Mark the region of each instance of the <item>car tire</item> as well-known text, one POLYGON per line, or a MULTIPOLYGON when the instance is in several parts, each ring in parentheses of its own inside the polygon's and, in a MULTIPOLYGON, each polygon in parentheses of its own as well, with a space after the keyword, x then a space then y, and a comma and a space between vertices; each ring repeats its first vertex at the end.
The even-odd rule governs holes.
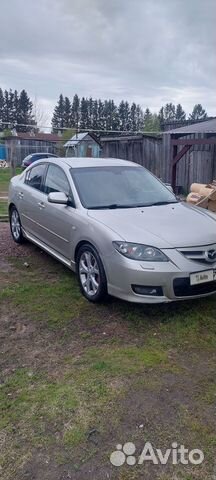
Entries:
POLYGON ((10 224, 10 228, 13 239, 16 243, 20 244, 24 243, 25 239, 22 232, 22 228, 19 214, 15 206, 12 206, 10 209, 9 214, 10 224))
POLYGON ((99 303, 105 300, 107 296, 107 281, 105 271, 100 257, 96 249, 92 245, 88 244, 83 244, 80 248, 78 252, 76 261, 77 267, 77 272, 81 293, 91 302, 95 303, 99 303))

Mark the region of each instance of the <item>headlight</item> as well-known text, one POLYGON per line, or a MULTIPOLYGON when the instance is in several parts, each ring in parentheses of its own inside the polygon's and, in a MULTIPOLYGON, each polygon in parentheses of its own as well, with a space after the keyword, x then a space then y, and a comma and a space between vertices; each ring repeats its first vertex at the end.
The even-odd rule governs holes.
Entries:
POLYGON ((160 262, 165 262, 169 261, 165 254, 158 249, 147 245, 132 243, 115 241, 113 244, 116 250, 123 255, 128 258, 135 260, 143 261, 160 262))

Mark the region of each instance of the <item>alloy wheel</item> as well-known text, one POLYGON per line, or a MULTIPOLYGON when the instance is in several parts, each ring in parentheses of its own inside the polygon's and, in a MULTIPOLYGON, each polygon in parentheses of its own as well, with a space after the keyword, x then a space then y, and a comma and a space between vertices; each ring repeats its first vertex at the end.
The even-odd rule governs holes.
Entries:
POLYGON ((21 226, 20 222, 19 215, 16 209, 15 208, 12 212, 11 217, 11 229, 13 236, 16 241, 19 240, 21 232, 21 226))
POLYGON ((85 292, 89 297, 94 296, 97 294, 100 287, 100 273, 98 264, 97 260, 94 255, 94 254, 89 251, 84 251, 86 252, 83 252, 80 258, 79 265, 79 274, 82 287, 85 292))

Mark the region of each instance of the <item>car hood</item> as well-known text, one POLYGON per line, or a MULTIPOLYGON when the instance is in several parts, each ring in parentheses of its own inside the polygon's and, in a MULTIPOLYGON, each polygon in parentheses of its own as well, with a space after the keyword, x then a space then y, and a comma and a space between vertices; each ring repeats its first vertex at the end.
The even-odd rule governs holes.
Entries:
POLYGON ((200 208, 190 206, 185 203, 177 203, 168 205, 137 208, 133 209, 89 210, 88 215, 113 231, 121 238, 129 242, 136 242, 154 246, 160 248, 187 247, 205 245, 216 243, 216 214, 214 218, 208 215, 207 211, 200 208))

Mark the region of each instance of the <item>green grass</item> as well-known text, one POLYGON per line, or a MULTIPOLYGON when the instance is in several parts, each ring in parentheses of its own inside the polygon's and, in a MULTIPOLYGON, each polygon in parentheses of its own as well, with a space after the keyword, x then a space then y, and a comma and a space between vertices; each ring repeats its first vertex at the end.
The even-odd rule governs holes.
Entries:
MULTIPOLYGON (((169 391, 173 394, 170 406, 171 412, 175 401, 176 425, 172 425, 173 419, 167 420, 165 429, 159 410, 149 411, 150 416, 143 419, 137 410, 137 422, 147 423, 144 437, 151 436, 153 427, 148 424, 154 416, 157 420, 154 433, 157 441, 174 440, 181 434, 195 448, 202 447, 212 463, 216 441, 214 425, 205 421, 206 412, 215 405, 216 389, 213 375, 215 359, 214 355, 216 344, 215 297, 196 301, 157 306, 133 305, 114 300, 106 305, 92 305, 81 296, 75 275, 68 270, 37 250, 36 254, 23 258, 10 259, 13 272, 1 275, 0 292, 0 307, 26 325, 38 331, 38 337, 29 335, 26 340, 17 334, 16 343, 7 345, 7 358, 11 355, 12 369, 5 369, 0 387, 0 404, 2 413, 0 419, 0 430, 8 439, 1 453, 1 464, 6 473, 4 478, 16 478, 16 472, 30 460, 35 451, 53 452, 59 464, 74 462, 77 468, 91 457, 96 458, 100 448, 88 442, 89 432, 95 428, 106 441, 107 425, 113 432, 114 442, 122 439, 117 437, 121 431, 123 414, 130 416, 129 408, 134 409, 134 400, 140 390, 144 394, 148 391, 152 402, 163 391, 163 402, 169 402, 169 391), (181 390, 185 380, 194 382, 194 371, 192 365, 198 363, 200 355, 209 360, 204 365, 210 372, 198 380, 190 405, 182 405, 179 397, 178 382, 181 390), (28 352, 27 361, 22 357, 26 347, 28 352), (31 362, 31 350, 36 353, 31 362), (30 264, 27 269, 24 262, 30 264)), ((135 469, 128 473, 127 469, 119 473, 119 480, 141 478, 135 469)), ((128 420, 126 441, 133 440, 133 435, 138 436, 136 424, 131 426, 128 420)), ((209 478, 206 470, 203 476, 182 473, 178 477, 185 480, 192 478, 209 478)), ((5 338, 10 338, 10 327, 6 324, 5 338)), ((142 395, 137 404, 142 408, 142 395)), ((173 478, 165 475, 157 478, 173 478)))
POLYGON ((79 290, 75 276, 69 272, 51 282, 45 283, 35 279, 30 283, 27 281, 21 281, 23 282, 16 285, 5 288, 0 294, 0 300, 7 299, 13 303, 14 307, 18 309, 19 311, 24 310, 26 315, 35 320, 39 320, 47 323, 50 328, 60 328, 79 316, 81 312, 84 313, 88 305, 85 299, 80 296, 79 290))
POLYGON ((7 201, 0 200, 0 216, 7 215, 8 213, 8 206, 7 201))
MULTIPOLYGON (((0 171, 0 196, 2 193, 6 193, 7 195, 8 190, 9 182, 11 178, 11 169, 9 168, 4 168, 6 169, 1 168, 0 171)), ((17 168, 16 171, 17 176, 20 172, 21 174, 21 168, 17 168)))
POLYGON ((146 348, 141 349, 124 347, 118 348, 88 349, 82 360, 71 358, 71 364, 67 374, 62 374, 61 378, 54 381, 43 373, 38 374, 26 369, 17 369, 5 382, 0 389, 0 400, 1 408, 0 429, 9 432, 15 427, 22 431, 22 435, 28 436, 28 440, 39 446, 43 441, 47 442, 47 437, 43 439, 44 432, 48 430, 48 425, 51 432, 54 424, 61 429, 61 444, 72 447, 84 441, 89 430, 93 424, 100 425, 105 414, 109 412, 111 403, 122 393, 123 389, 117 389, 111 382, 121 376, 125 378, 129 375, 138 373, 167 361, 165 353, 146 348))
POLYGON ((108 372, 112 374, 121 376, 136 373, 143 370, 143 368, 149 368, 154 367, 163 363, 167 364, 167 353, 160 349, 160 345, 154 349, 147 345, 142 347, 132 346, 121 347, 95 348, 89 349, 87 355, 82 357, 84 364, 91 365, 91 370, 102 372, 108 372))
POLYGON ((196 350, 199 348, 205 348, 209 350, 214 350, 216 346, 216 323, 215 319, 216 295, 207 298, 190 301, 178 302, 167 305, 163 304, 159 306, 155 305, 130 305, 127 309, 124 302, 120 306, 120 311, 122 316, 128 323, 130 329, 142 333, 146 332, 146 329, 152 333, 152 342, 159 339, 163 344, 164 348, 168 349, 179 346, 183 349, 189 349, 196 350))
MULTIPOLYGON (((181 302, 157 306, 127 304, 123 302, 114 301, 106 306, 94 305, 86 301, 80 293, 76 276, 68 270, 46 257, 44 264, 43 258, 25 258, 29 265, 28 269, 24 268, 22 259, 11 260, 16 269, 21 272, 16 280, 0 292, 0 300, 12 301, 13 305, 32 319, 39 319, 47 324, 52 328, 61 328, 80 316, 88 317, 88 322, 100 323, 100 315, 111 315, 117 321, 121 320, 129 329, 133 335, 142 335, 148 331, 152 347, 156 344, 162 344, 165 350, 181 345, 181 349, 195 349, 203 347, 212 350, 216 345, 216 324, 215 320, 216 296, 191 302, 181 302), (41 274, 44 278, 41 282, 41 274)), ((90 338, 90 332, 81 333, 83 340, 90 338)))

